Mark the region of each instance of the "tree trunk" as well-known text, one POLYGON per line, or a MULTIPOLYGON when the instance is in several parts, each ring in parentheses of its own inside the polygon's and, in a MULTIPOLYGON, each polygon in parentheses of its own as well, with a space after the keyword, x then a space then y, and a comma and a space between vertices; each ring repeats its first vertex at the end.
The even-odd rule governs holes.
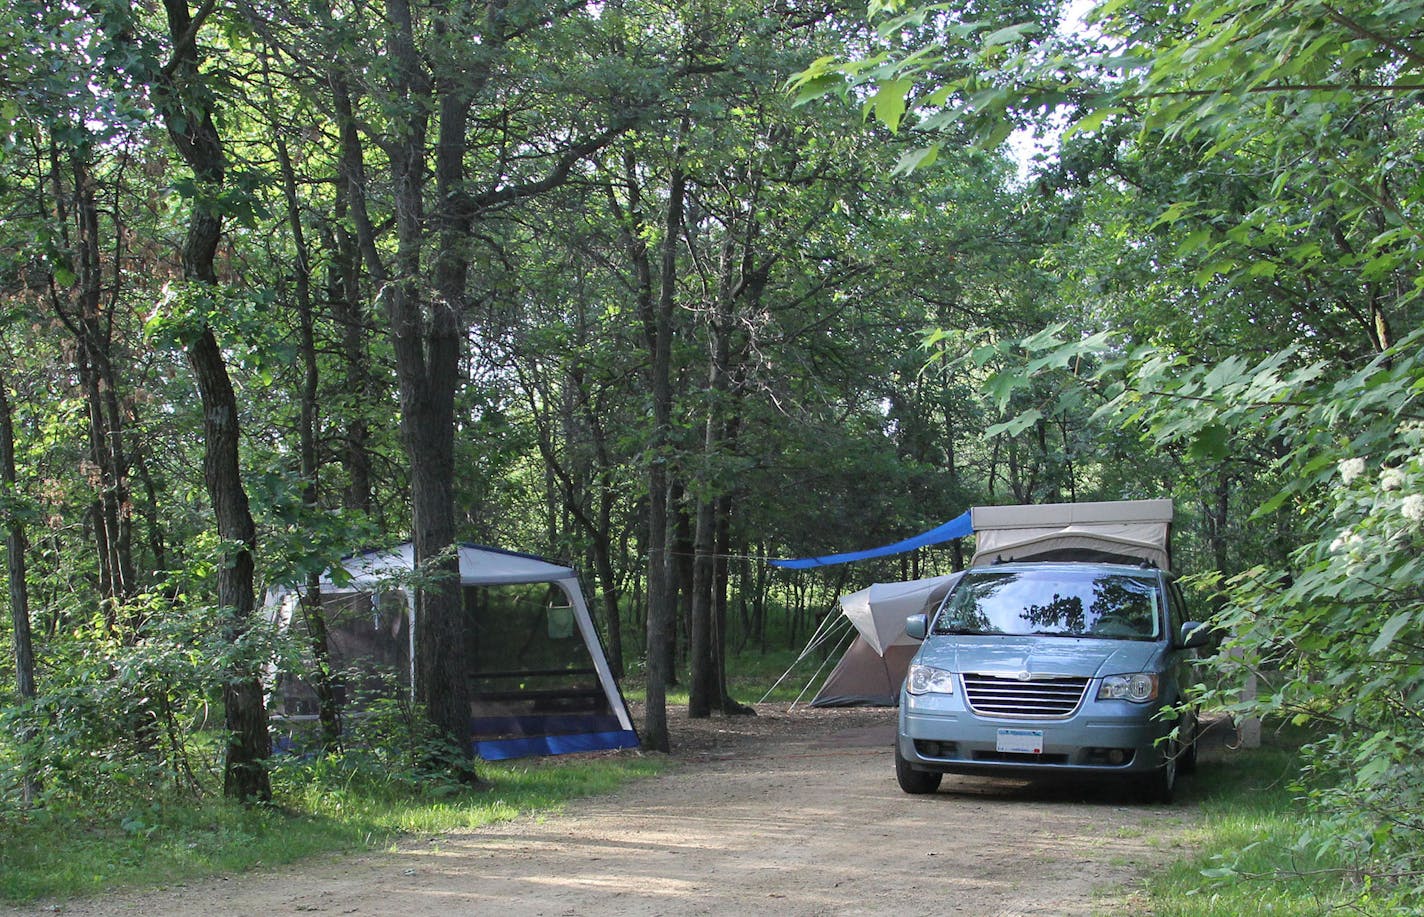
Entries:
MULTIPOLYGON (((416 700, 424 706, 431 722, 467 758, 471 756, 469 671, 466 627, 454 534, 454 397, 459 380, 458 361, 462 333, 468 216, 461 208, 465 122, 471 100, 463 89, 447 89, 437 100, 417 51, 414 20, 408 0, 388 0, 387 13, 391 28, 388 47, 397 93, 410 104, 390 149, 397 236, 396 272, 382 290, 395 357, 401 406, 401 431, 410 464, 413 535, 416 566, 424 578, 419 589, 415 627, 416 700), (435 300, 427 307, 421 298, 421 253, 425 238, 427 104, 434 102, 438 117, 435 220, 440 242, 434 273, 435 300)), ((478 778, 467 763, 464 776, 473 782, 478 778)), ((443 19, 436 18, 436 32, 444 35, 443 19)))
MULTIPOLYGON (((217 601, 222 610, 224 638, 236 644, 250 628, 255 607, 254 582, 255 527, 240 473, 238 407, 222 353, 210 326, 203 324, 187 341, 186 354, 200 393, 204 418, 204 472, 208 493, 213 504, 219 538, 227 546, 218 568, 217 601)), ((211 291, 217 284, 215 258, 223 224, 217 198, 225 178, 225 159, 208 92, 203 88, 196 32, 200 23, 193 20, 184 0, 164 0, 174 57, 163 71, 165 79, 155 90, 155 100, 178 151, 192 171, 200 193, 193 206, 183 252, 183 277, 200 289, 211 291)), ((265 660, 251 659, 238 661, 222 689, 227 735, 224 774, 224 795, 247 802, 270 802, 271 788, 266 762, 271 750, 260 675, 265 660)))
POLYGON ((685 509, 688 499, 685 482, 674 478, 669 495, 669 510, 672 515, 672 526, 670 550, 670 565, 672 581, 671 617, 673 622, 664 651, 666 655, 670 686, 680 684, 681 663, 686 661, 691 627, 691 604, 693 589, 695 554, 693 520, 685 509))
POLYGON ((689 717, 699 718, 709 716, 713 706, 723 707, 723 678, 720 671, 720 628, 714 627, 713 589, 716 577, 716 543, 719 526, 718 507, 726 505, 721 498, 717 464, 722 456, 727 423, 724 416, 730 376, 728 371, 733 303, 737 294, 731 279, 730 252, 724 252, 724 270, 716 305, 708 322, 710 341, 707 415, 704 426, 703 457, 704 478, 697 489, 697 503, 694 540, 694 559, 689 636, 691 670, 689 692, 689 717))
POLYGON ((709 717, 714 704, 720 705, 720 694, 714 659, 712 592, 714 576, 715 500, 703 494, 698 498, 695 522, 693 570, 689 608, 689 661, 690 665, 688 714, 691 719, 709 717))
MULTIPOLYGON (((196 378, 203 406, 205 442, 204 472, 209 496, 213 503, 219 536, 228 548, 218 568, 218 603, 223 613, 224 637, 236 645, 250 629, 255 611, 254 574, 256 531, 240 475, 238 456, 239 438, 237 403, 217 341, 210 328, 204 327, 196 340, 188 344, 188 362, 196 378)), ((240 659, 224 685, 223 696, 227 737, 224 776, 224 795, 247 802, 270 802, 271 790, 266 761, 272 752, 260 676, 266 659, 240 659)))
MULTIPOLYGON (((647 666, 644 742, 651 749, 665 752, 671 750, 666 713, 666 689, 675 674, 665 651, 674 635, 673 586, 668 542, 671 525, 667 453, 672 437, 671 337, 676 291, 676 257, 687 181, 681 165, 682 145, 679 141, 674 167, 670 176, 660 264, 659 292, 643 316, 651 356, 650 383, 653 406, 653 425, 649 467, 647 666)), ((686 133, 688 118, 684 115, 680 135, 686 133)))
MULTIPOLYGON (((612 561, 610 541, 607 537, 595 539, 593 554, 595 567, 600 583, 600 595, 603 606, 605 625, 608 638, 608 659, 611 671, 616 679, 622 679, 625 673, 625 667, 621 615, 617 574, 612 561)), ((607 521, 611 519, 612 495, 599 498, 610 507, 600 510, 601 519, 607 521)))
MULTIPOLYGON (((36 697, 33 648, 28 607, 25 555, 26 542, 24 528, 15 513, 6 532, 7 574, 11 612, 17 695, 24 703, 36 697)), ((14 451, 13 419, 4 377, 0 375, 0 488, 11 497, 18 497, 18 485, 14 451)), ((28 806, 34 802, 40 788, 27 762, 29 756, 27 746, 34 735, 28 728, 16 737, 21 747, 21 794, 23 804, 28 806)))
POLYGON ((598 463, 598 512, 596 524, 590 535, 593 548, 594 564, 599 580, 608 640, 609 664, 615 677, 621 679, 625 672, 619 582, 613 558, 613 513, 617 503, 617 493, 613 482, 615 473, 614 462, 609 456, 606 436, 596 410, 586 397, 580 397, 586 421, 592 434, 598 463))
POLYGON ((364 190, 366 181, 363 152, 348 86, 343 74, 335 67, 329 75, 340 141, 334 222, 336 235, 335 254, 328 276, 328 297, 334 318, 342 330, 342 349, 346 386, 353 402, 342 412, 346 426, 341 457, 347 478, 343 506, 369 515, 374 510, 372 464, 369 447, 370 431, 366 416, 367 406, 379 400, 367 345, 368 333, 359 280, 359 270, 363 256, 377 280, 385 279, 375 247, 375 235, 365 203, 364 190), (345 228, 348 214, 355 229, 354 235, 345 228))
POLYGON ((119 384, 112 362, 112 316, 104 307, 99 210, 86 147, 82 143, 68 155, 68 171, 73 184, 66 194, 58 147, 51 152, 54 196, 68 246, 75 252, 76 284, 74 301, 68 305, 56 294, 53 308, 78 345, 76 369, 86 396, 90 458, 97 475, 97 492, 92 508, 100 587, 106 620, 112 630, 124 624, 123 635, 126 641, 134 641, 140 620, 120 621, 120 615, 136 592, 128 493, 129 460, 125 448, 123 415, 119 402, 119 384))

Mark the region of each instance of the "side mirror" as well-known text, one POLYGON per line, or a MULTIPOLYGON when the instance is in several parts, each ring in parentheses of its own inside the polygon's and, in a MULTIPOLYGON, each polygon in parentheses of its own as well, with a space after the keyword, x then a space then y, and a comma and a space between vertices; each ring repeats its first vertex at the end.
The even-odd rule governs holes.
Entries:
POLYGON ((1208 626, 1200 622, 1190 621, 1183 624, 1180 636, 1180 644, 1183 648, 1192 649, 1198 648, 1208 645, 1210 634, 1208 626))
POLYGON ((905 627, 905 631, 908 636, 916 640, 924 640, 927 634, 928 620, 926 614, 917 614, 907 617, 905 627))

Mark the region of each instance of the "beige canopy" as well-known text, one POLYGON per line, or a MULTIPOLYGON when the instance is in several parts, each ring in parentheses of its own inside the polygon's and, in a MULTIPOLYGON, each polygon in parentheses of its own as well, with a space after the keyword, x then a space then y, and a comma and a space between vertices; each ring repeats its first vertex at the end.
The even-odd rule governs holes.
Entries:
POLYGON ((1093 554, 1151 562, 1164 569, 1170 566, 1170 525, 1174 513, 1171 499, 980 507, 973 507, 972 518, 977 547, 970 566, 1004 560, 1045 559, 1093 554))

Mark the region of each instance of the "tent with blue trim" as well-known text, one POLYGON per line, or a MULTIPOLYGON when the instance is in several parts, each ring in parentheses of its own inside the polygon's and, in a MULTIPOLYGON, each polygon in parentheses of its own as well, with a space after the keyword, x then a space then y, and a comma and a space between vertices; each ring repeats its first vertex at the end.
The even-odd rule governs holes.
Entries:
MULTIPOLYGON (((639 743, 623 697, 613 676, 574 571, 532 555, 472 545, 459 546, 460 585, 467 621, 472 744, 477 755, 488 760, 634 747, 639 743)), ((420 627, 413 599, 414 549, 408 542, 393 549, 356 554, 322 577, 321 588, 333 671, 348 708, 390 689, 409 691, 414 683, 415 628, 420 627)), ((282 729, 316 717, 316 694, 298 675, 279 679, 272 704, 282 729)), ((268 596, 278 622, 286 626, 299 614, 297 592, 284 590, 268 596)))

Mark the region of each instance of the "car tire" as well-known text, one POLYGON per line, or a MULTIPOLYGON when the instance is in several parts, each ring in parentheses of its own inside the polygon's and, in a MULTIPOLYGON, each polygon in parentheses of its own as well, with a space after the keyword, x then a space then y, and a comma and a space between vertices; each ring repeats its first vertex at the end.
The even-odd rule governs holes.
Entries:
POLYGON ((910 763, 903 758, 897 741, 895 748, 895 769, 897 781, 901 789, 908 794, 918 795, 934 793, 942 783, 942 773, 923 771, 914 769, 910 763))
POLYGON ((1162 743, 1162 763, 1139 779, 1139 795, 1145 803, 1170 804, 1174 798, 1178 773, 1180 768, 1181 744, 1174 738, 1169 738, 1162 743))

